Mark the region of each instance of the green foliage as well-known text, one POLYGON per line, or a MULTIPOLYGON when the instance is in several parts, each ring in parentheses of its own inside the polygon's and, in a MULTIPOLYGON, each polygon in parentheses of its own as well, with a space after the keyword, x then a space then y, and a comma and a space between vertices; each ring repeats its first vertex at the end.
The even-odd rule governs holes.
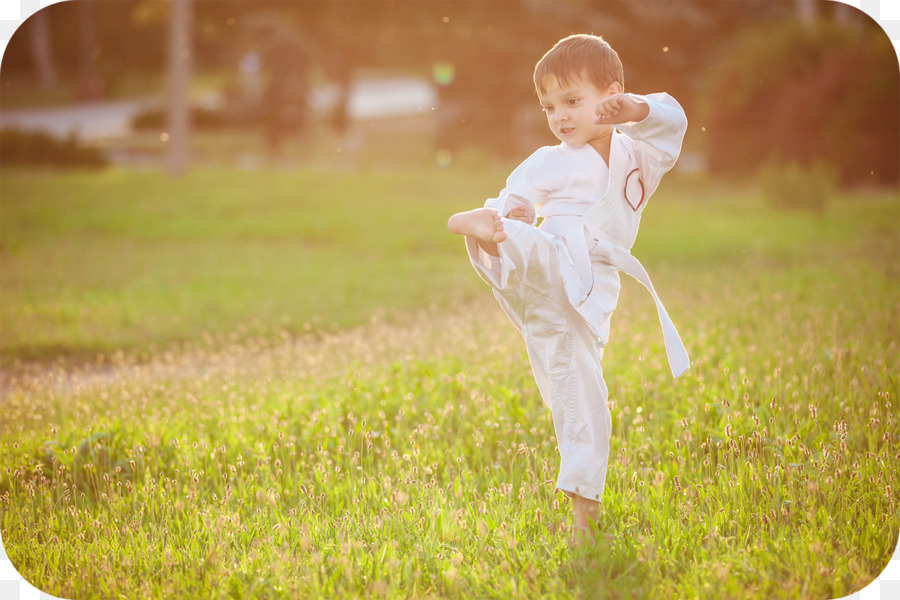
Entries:
POLYGON ((100 168, 108 164, 100 149, 81 145, 74 135, 62 141, 46 134, 29 132, 3 128, 0 132, 0 161, 4 167, 25 165, 30 166, 43 166, 61 168, 100 168))
POLYGON ((773 160, 810 165, 821 161, 839 168, 842 184, 875 183, 897 183, 900 179, 900 142, 896 133, 900 128, 900 79, 895 52, 883 31, 871 22, 842 24, 822 21, 808 25, 789 19, 763 28, 749 29, 735 36, 733 43, 724 51, 711 79, 709 93, 707 150, 711 168, 718 172, 750 174, 773 160))
POLYGON ((459 260, 460 242, 445 231, 446 216, 491 196, 504 176, 502 170, 439 168, 426 163, 420 168, 399 171, 249 172, 226 168, 197 169, 177 181, 157 172, 129 172, 111 168, 100 174, 75 173, 50 177, 41 172, 5 170, 0 181, 0 261, 0 349, 5 365, 13 358, 49 358, 62 355, 88 356, 159 343, 195 339, 208 332, 272 333, 284 329, 292 333, 365 324, 375 306, 392 316, 434 302, 454 302, 476 294, 477 282, 470 279, 467 264, 459 260))
MULTIPOLYGON (((254 121, 242 116, 237 118, 220 110, 208 109, 200 107, 193 107, 190 112, 191 126, 197 130, 212 129, 226 129, 238 126, 245 126, 254 121)), ((132 126, 137 129, 165 129, 167 121, 167 115, 165 109, 149 109, 136 114, 131 121, 132 126)))

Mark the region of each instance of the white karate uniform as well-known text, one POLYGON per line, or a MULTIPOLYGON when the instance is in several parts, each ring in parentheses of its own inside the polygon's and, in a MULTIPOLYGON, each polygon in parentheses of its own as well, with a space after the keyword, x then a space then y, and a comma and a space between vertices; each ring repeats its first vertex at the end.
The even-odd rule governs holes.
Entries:
POLYGON ((516 205, 530 205, 543 220, 539 228, 515 220, 503 219, 508 239, 498 244, 500 257, 489 256, 469 237, 466 248, 479 275, 491 286, 501 306, 524 336, 535 380, 545 403, 551 408, 561 460, 557 489, 599 501, 603 493, 607 468, 611 422, 601 361, 620 287, 618 270, 622 269, 646 285, 656 300, 673 374, 677 377, 688 368, 688 356, 644 269, 629 253, 637 234, 641 214, 662 176, 675 164, 688 122, 679 104, 666 93, 638 96, 649 105, 649 115, 641 122, 617 126, 611 141, 609 167, 590 145, 575 147, 564 144, 540 148, 513 171, 500 195, 484 203, 505 215, 516 205))

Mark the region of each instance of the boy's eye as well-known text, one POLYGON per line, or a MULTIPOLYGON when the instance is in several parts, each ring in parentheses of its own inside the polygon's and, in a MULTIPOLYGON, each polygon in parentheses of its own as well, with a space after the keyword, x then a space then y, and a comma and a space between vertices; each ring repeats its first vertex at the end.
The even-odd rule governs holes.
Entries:
POLYGON ((554 107, 551 105, 546 105, 541 107, 544 112, 550 113, 552 112, 554 107))
POLYGON ((570 106, 575 106, 579 101, 579 99, 577 98, 571 98, 567 100, 567 104, 570 106))

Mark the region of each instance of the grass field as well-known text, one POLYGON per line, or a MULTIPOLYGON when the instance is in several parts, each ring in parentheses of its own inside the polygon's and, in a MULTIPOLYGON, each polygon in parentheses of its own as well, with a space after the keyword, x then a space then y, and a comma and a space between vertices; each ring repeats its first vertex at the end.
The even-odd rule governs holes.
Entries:
POLYGON ((187 181, 171 181, 156 173, 110 172, 50 179, 39 173, 4 175, 0 191, 5 200, 0 225, 3 300, 0 345, 6 356, 29 358, 103 352, 155 342, 194 339, 204 331, 283 327, 296 332, 319 318, 337 327, 364 322, 373 306, 388 305, 399 311, 442 299, 429 288, 432 273, 454 273, 437 280, 445 289, 475 291, 459 262, 458 245, 443 232, 439 216, 451 206, 461 206, 460 197, 479 197, 488 180, 477 174, 455 185, 449 172, 433 171, 392 174, 373 172, 353 178, 344 173, 269 173, 265 177, 223 170, 192 173, 187 181))
POLYGON ((497 192, 510 165, 440 169, 423 164, 421 168, 296 173, 200 170, 175 183, 157 174, 114 170, 94 175, 5 172, 0 180, 0 347, 4 359, 0 434, 0 533, 12 562, 32 583, 63 598, 277 598, 354 596, 420 598, 835 598, 858 590, 881 572, 897 544, 900 443, 897 406, 900 207, 896 193, 858 193, 833 200, 822 215, 771 211, 754 189, 733 189, 672 176, 650 202, 635 253, 644 261, 692 356, 692 369, 675 383, 669 375, 653 303, 640 285, 626 279, 604 362, 613 417, 612 455, 595 548, 570 548, 568 506, 554 490, 557 461, 552 422, 532 383, 523 344, 468 264, 460 241, 444 231, 446 217, 497 192))

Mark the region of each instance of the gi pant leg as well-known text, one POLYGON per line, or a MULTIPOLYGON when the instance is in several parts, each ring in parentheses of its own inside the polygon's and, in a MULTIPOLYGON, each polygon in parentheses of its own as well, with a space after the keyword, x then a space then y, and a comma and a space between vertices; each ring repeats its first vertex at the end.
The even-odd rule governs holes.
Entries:
POLYGON ((611 421, 601 363, 603 344, 572 306, 565 289, 565 278, 574 275, 574 268, 567 249, 562 239, 515 220, 503 220, 508 239, 498 245, 500 257, 492 257, 483 252, 474 240, 467 238, 467 247, 474 266, 484 280, 490 285, 505 311, 523 334, 534 376, 543 400, 551 408, 560 455, 560 468, 556 488, 568 493, 599 501, 603 493, 608 462, 611 421))

